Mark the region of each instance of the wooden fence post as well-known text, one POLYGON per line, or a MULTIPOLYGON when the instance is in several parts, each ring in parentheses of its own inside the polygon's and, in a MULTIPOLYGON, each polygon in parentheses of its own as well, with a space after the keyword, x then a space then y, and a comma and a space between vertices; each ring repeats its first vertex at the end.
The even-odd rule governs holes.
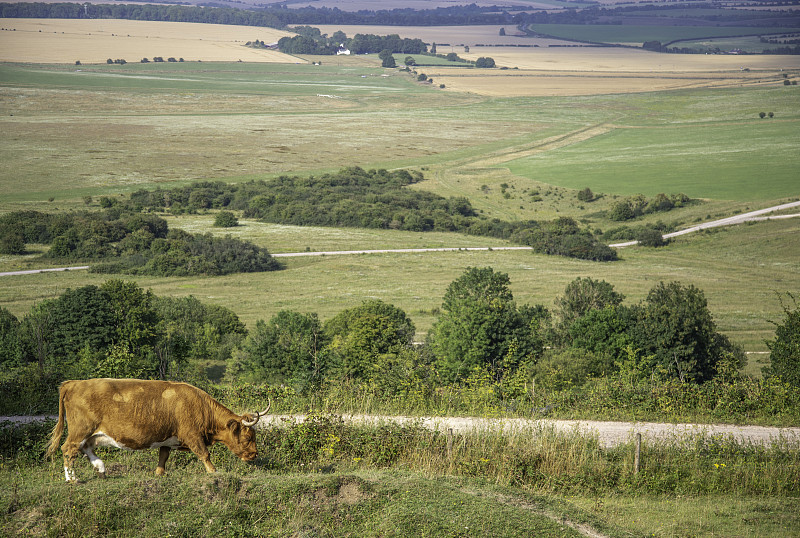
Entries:
POLYGON ((452 428, 448 428, 447 433, 447 454, 449 459, 452 459, 453 436, 453 432, 452 428))

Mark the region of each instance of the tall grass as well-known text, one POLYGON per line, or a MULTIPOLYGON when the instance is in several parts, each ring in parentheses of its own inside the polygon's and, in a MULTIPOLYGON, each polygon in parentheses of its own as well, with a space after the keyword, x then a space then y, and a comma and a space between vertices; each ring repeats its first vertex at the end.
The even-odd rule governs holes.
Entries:
MULTIPOLYGON (((314 472, 352 472, 373 469, 402 469, 429 476, 451 475, 480 478, 499 485, 521 488, 531 491, 567 493, 683 494, 800 495, 800 449, 796 442, 782 437, 765 444, 752 443, 727 436, 696 433, 642 442, 639 471, 634 468, 635 438, 611 448, 602 446, 596 436, 578 430, 560 431, 553 426, 541 424, 525 428, 485 429, 446 433, 425 428, 419 422, 362 424, 346 422, 336 415, 310 414, 302 421, 290 419, 258 431, 259 456, 254 468, 275 473, 314 472)), ((45 466, 55 477, 60 474, 60 460, 49 465, 42 456, 52 422, 25 426, 4 425, 0 430, 0 462, 6 470, 45 466)), ((155 469, 156 451, 132 453, 110 449, 100 453, 112 473, 134 468, 155 469)), ((218 444, 212 450, 212 460, 222 469, 247 474, 254 470, 218 444)), ((177 453, 168 462, 169 471, 189 467, 203 472, 194 455, 177 453)), ((80 478, 89 479, 95 474, 89 463, 79 460, 76 465, 80 478)))

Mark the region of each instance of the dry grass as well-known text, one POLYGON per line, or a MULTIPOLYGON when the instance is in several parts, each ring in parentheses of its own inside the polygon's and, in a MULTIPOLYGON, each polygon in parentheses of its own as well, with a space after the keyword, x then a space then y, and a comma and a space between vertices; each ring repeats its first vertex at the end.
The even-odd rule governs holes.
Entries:
POLYGON ((233 61, 295 63, 302 60, 274 51, 244 47, 245 42, 258 39, 268 43, 276 42, 282 37, 294 34, 270 28, 190 23, 113 20, 31 19, 0 19, 0 61, 48 63, 73 63, 78 60, 85 64, 106 62, 108 58, 135 61, 156 56, 182 58, 188 61, 233 61))

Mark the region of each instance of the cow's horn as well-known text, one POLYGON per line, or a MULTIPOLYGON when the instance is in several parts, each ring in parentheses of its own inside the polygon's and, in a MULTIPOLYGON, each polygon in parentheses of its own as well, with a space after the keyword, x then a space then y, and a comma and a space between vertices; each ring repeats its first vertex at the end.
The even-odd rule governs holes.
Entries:
POLYGON ((256 413, 256 417, 252 421, 244 420, 241 423, 245 426, 251 427, 258 423, 260 417, 265 416, 271 407, 271 399, 269 399, 268 407, 264 411, 256 413))

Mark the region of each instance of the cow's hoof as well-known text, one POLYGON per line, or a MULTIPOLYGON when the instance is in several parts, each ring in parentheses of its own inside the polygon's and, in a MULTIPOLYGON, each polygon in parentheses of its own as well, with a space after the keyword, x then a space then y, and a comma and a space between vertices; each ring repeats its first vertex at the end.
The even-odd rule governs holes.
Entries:
POLYGON ((98 474, 101 479, 105 479, 106 477, 106 473, 104 472, 99 472, 98 474))
POLYGON ((166 472, 165 470, 161 468, 157 468, 154 473, 158 476, 162 476, 166 474, 166 472))

